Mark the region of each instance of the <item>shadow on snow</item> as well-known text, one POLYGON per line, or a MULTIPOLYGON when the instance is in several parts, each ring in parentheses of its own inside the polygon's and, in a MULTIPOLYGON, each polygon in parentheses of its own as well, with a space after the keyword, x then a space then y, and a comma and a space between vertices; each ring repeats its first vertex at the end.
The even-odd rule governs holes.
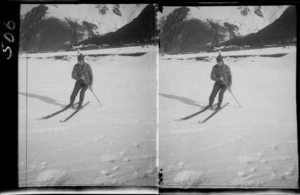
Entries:
POLYGON ((56 100, 48 97, 35 94, 29 93, 20 92, 18 93, 26 97, 38 99, 46 103, 51 104, 57 105, 60 106, 65 106, 65 105, 60 103, 56 100))
POLYGON ((185 104, 194 106, 198 107, 202 107, 201 108, 205 106, 199 104, 195 101, 184 97, 172 95, 170 94, 164 94, 160 93, 159 95, 166 98, 171 99, 177 100, 185 104))

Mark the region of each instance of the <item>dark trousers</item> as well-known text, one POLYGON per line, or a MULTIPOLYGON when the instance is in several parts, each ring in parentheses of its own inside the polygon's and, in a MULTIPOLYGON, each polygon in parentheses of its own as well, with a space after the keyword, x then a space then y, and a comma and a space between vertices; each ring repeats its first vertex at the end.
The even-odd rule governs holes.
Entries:
POLYGON ((78 80, 77 80, 74 86, 74 88, 72 93, 70 97, 70 103, 73 104, 78 93, 80 91, 79 105, 80 104, 82 104, 84 99, 85 93, 88 88, 88 85, 82 81, 78 80))
POLYGON ((222 104, 224 94, 227 88, 226 85, 218 83, 219 82, 215 82, 213 89, 209 98, 209 105, 212 106, 215 98, 218 92, 219 92, 218 106, 221 106, 222 104))

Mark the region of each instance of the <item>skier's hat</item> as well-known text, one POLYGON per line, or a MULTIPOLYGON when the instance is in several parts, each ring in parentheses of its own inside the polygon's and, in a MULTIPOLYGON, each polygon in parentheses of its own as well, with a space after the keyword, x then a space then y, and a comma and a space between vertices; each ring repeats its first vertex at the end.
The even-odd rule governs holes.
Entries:
POLYGON ((78 57, 77 57, 79 61, 84 60, 84 57, 81 52, 79 56, 78 54, 78 57))
POLYGON ((220 52, 219 51, 219 55, 216 60, 217 60, 217 62, 223 61, 223 57, 222 57, 220 52))

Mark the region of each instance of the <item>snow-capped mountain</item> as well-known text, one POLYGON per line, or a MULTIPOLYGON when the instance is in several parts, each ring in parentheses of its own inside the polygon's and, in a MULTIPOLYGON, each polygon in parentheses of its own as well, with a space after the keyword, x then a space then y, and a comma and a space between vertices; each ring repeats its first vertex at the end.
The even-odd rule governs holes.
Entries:
POLYGON ((202 6, 200 7, 188 7, 172 8, 173 10, 166 8, 166 15, 162 14, 160 21, 161 32, 160 36, 161 40, 161 48, 163 52, 175 53, 180 52, 191 52, 205 50, 209 47, 219 46, 222 42, 227 41, 236 37, 242 37, 252 33, 255 33, 272 23, 282 15, 282 13, 290 6, 202 6))
POLYGON ((209 25, 209 21, 217 23, 223 26, 225 23, 229 23, 238 27, 236 34, 240 36, 244 36, 248 34, 257 32, 261 29, 275 21, 284 11, 288 6, 225 6, 221 7, 215 6, 209 7, 191 7, 189 12, 186 18, 187 20, 194 19, 199 19, 205 22, 209 25))
POLYGON ((257 46, 270 45, 274 44, 281 43, 295 42, 297 37, 297 32, 296 27, 297 29, 296 14, 296 7, 294 6, 290 6, 285 10, 281 16, 269 25, 263 28, 257 32, 256 33, 252 33, 246 36, 242 37, 237 37, 229 40, 221 44, 225 46, 232 45, 244 46, 242 45, 257 46))
POLYGON ((114 31, 129 23, 141 13, 141 11, 147 6, 144 4, 43 4, 39 5, 25 4, 21 6, 21 12, 20 49, 24 51, 35 51, 56 50, 65 48, 66 45, 71 46, 79 42, 95 35, 101 36, 114 31))
POLYGON ((145 43, 157 43, 159 31, 157 27, 157 9, 155 5, 149 3, 143 10, 139 15, 139 16, 134 19, 129 23, 125 25, 116 31, 115 32, 107 33, 106 35, 100 36, 95 35, 90 38, 85 40, 78 43, 80 45, 90 45, 88 44, 105 45, 103 44, 109 45, 120 46, 124 44, 129 44, 138 43, 136 44, 145 43))
MULTIPOLYGON (((132 21, 136 17, 137 17, 146 5, 144 4, 46 4, 47 10, 43 18, 44 19, 53 18, 57 18, 65 22, 65 18, 76 22, 81 24, 85 21, 95 25, 96 28, 93 30, 95 34, 102 35, 116 30, 128 23, 132 21)), ((25 15, 35 7, 40 5, 34 5, 28 4, 21 6, 21 17, 25 18, 25 15)))

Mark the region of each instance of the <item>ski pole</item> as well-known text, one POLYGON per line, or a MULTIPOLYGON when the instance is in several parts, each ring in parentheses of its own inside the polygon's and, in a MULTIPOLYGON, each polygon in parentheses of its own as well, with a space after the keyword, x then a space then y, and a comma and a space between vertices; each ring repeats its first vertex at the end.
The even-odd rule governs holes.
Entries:
POLYGON ((91 88, 89 87, 90 90, 93 94, 97 100, 100 104, 102 106, 101 102, 99 100, 91 88))
MULTIPOLYGON (((235 100, 239 105, 241 107, 242 107, 234 95, 230 89, 229 91, 235 100)), ((225 84, 228 89, 228 86, 224 80, 224 82, 225 84)))
POLYGON ((242 107, 237 100, 233 93, 230 91, 231 95, 233 96, 235 100, 239 105, 241 107, 242 107))
POLYGON ((90 86, 91 85, 89 85, 88 84, 85 80, 84 78, 83 80, 85 83, 86 84, 88 85, 88 86, 88 87, 95 97, 102 107, 102 104, 99 100, 90 86))

